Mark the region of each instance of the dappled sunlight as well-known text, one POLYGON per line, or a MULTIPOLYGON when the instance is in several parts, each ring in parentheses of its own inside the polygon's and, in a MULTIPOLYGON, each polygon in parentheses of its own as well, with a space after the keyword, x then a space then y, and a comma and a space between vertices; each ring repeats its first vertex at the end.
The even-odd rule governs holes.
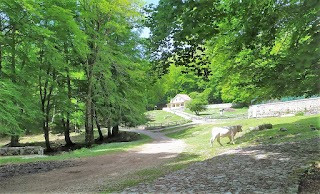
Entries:
MULTIPOLYGON (((194 163, 186 168, 166 175, 154 181, 150 184, 146 183, 142 183, 135 187, 131 188, 133 190, 138 187, 140 192, 146 192, 154 190, 161 191, 170 191, 174 192, 191 190, 195 193, 210 193, 213 191, 220 191, 234 193, 256 193, 257 190, 263 193, 296 193, 298 183, 299 169, 304 169, 307 162, 320 158, 319 152, 312 154, 308 154, 319 150, 314 145, 318 143, 320 139, 313 139, 300 142, 293 142, 269 145, 258 145, 241 148, 232 149, 205 160, 194 163), (164 190, 158 186, 163 185, 170 190, 164 190)), ((186 161, 192 160, 189 155, 186 161)), ((195 155, 195 158, 200 158, 200 155, 195 155)))
POLYGON ((112 147, 114 148, 109 148, 99 149, 89 150, 92 152, 104 152, 112 150, 113 151, 120 151, 125 149, 120 147, 118 148, 116 148, 112 147))
POLYGON ((167 153, 181 153, 185 147, 187 145, 181 140, 169 140, 167 141, 163 141, 146 144, 142 146, 141 151, 136 152, 138 153, 146 154, 167 153))

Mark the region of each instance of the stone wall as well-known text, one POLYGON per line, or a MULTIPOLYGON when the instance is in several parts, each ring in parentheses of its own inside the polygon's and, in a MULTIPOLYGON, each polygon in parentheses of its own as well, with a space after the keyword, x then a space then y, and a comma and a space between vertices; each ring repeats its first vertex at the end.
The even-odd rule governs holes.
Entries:
POLYGON ((310 99, 292 100, 294 101, 281 102, 264 104, 254 105, 250 106, 248 112, 248 118, 270 117, 283 116, 283 115, 294 114, 301 112, 309 114, 315 114, 320 113, 320 98, 308 98, 310 99))
POLYGON ((28 146, 24 147, 8 147, 0 148, 0 156, 6 156, 23 155, 31 155, 35 154, 42 155, 44 154, 44 148, 40 146, 28 146))
POLYGON ((222 104, 210 104, 206 106, 207 108, 211 109, 220 108, 218 109, 224 108, 228 108, 232 107, 232 103, 224 103, 222 104))

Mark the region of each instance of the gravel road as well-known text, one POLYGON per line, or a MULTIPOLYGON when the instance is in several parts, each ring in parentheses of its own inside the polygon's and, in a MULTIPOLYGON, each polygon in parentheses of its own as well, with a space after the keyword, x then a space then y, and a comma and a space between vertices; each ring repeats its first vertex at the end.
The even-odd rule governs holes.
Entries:
MULTIPOLYGON (((153 182, 149 184, 142 183, 134 187, 125 189, 122 193, 205 193, 244 194, 252 193, 261 194, 271 193, 274 194, 298 193, 299 177, 301 173, 301 169, 305 169, 307 164, 313 161, 320 161, 319 143, 320 138, 298 142, 267 145, 260 145, 239 149, 232 150, 202 162, 196 163, 185 169, 180 170, 159 178, 153 182)), ((320 184, 319 186, 310 193, 320 193, 320 184)))

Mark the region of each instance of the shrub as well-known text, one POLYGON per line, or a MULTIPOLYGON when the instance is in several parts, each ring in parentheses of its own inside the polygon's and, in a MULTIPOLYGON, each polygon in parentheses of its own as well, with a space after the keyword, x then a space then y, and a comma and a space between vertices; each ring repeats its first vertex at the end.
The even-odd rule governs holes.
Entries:
POLYGON ((296 115, 294 116, 304 116, 304 112, 298 112, 294 114, 296 115))
POLYGON ((205 105, 207 104, 207 103, 198 99, 194 99, 190 101, 186 104, 186 107, 190 109, 190 111, 195 112, 196 115, 199 115, 199 112, 203 111, 207 109, 205 105))

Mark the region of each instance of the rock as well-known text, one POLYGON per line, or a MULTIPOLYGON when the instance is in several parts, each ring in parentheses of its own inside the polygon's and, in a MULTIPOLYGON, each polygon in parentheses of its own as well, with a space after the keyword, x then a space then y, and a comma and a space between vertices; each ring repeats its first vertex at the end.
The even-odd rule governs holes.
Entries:
POLYGON ((250 127, 248 128, 252 131, 257 130, 259 130, 259 129, 258 125, 257 127, 250 127))
POLYGON ((283 131, 289 131, 285 128, 280 128, 280 132, 281 131, 285 132, 283 131))
POLYGON ((261 124, 263 125, 259 125, 255 127, 249 127, 250 130, 258 130, 271 129, 272 128, 272 124, 261 124))
POLYGON ((272 124, 268 123, 270 124, 264 124, 265 128, 268 129, 272 129, 273 125, 272 127, 272 124))
POLYGON ((313 130, 318 130, 317 127, 313 126, 315 125, 310 125, 310 129, 313 130))

